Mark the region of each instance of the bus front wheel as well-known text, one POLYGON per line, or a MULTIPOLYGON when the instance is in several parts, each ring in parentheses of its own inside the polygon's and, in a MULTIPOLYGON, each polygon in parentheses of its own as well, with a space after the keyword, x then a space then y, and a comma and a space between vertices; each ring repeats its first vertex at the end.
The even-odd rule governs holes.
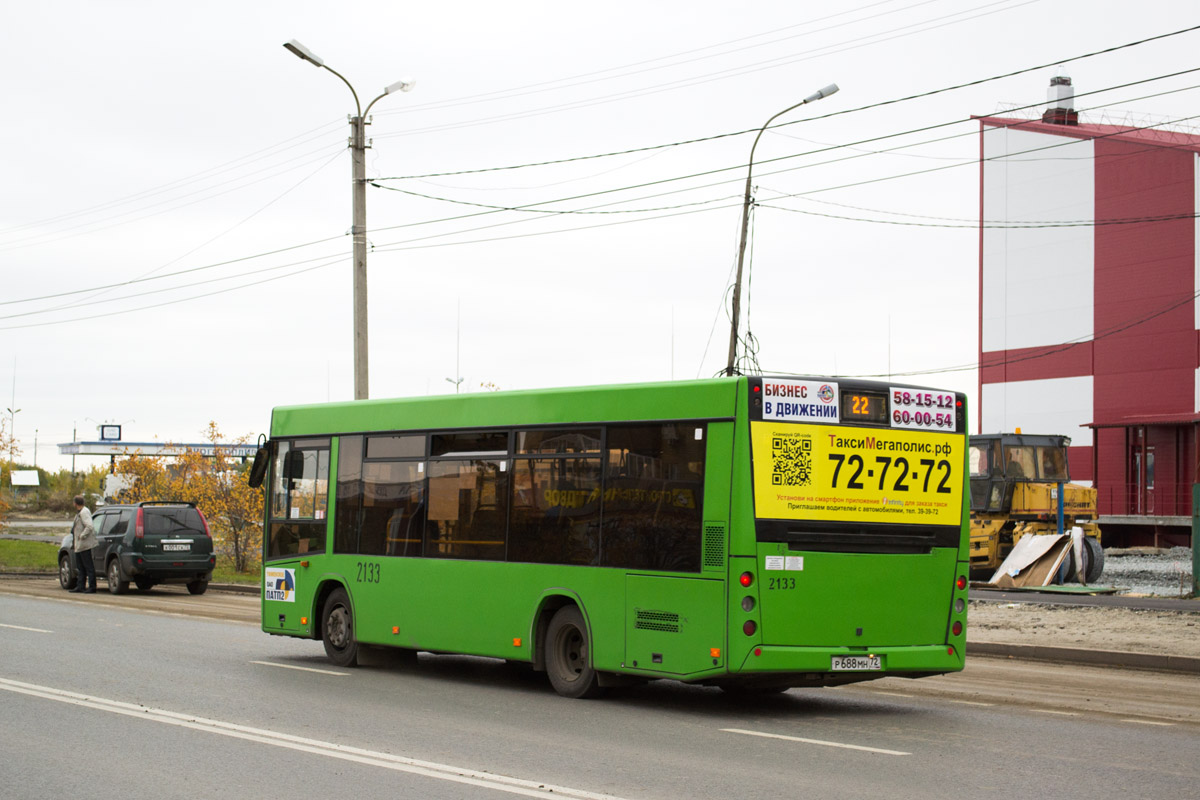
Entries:
POLYGON ((590 664, 590 644, 587 628, 580 610, 574 606, 564 606, 554 614, 547 630, 546 670, 550 681, 556 692, 563 696, 573 698, 595 697, 602 693, 596 672, 590 664))
POLYGON ((358 645, 355 637, 352 610, 347 593, 340 588, 331 593, 324 606, 322 633, 325 652, 329 660, 337 666, 346 667, 356 666, 358 661, 358 645))

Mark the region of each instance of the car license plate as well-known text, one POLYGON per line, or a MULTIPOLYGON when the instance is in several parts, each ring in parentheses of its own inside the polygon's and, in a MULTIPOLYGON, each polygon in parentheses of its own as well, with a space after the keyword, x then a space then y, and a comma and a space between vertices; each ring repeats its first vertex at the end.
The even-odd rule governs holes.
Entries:
POLYGON ((877 655, 870 656, 832 656, 831 671, 877 671, 882 670, 881 657, 877 655))
POLYGON ((173 542, 163 541, 162 545, 163 551, 190 551, 191 543, 190 541, 171 541, 173 542))

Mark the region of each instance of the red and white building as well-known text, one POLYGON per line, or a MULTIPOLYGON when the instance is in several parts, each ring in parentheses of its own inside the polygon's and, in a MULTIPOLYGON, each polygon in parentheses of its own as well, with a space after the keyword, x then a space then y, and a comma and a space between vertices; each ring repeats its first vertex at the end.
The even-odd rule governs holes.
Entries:
POLYGON ((979 432, 1014 431, 1071 436, 1071 477, 1097 487, 1106 543, 1188 542, 1200 439, 1200 219, 1200 136, 1160 129, 1081 123, 1072 109, 1070 79, 1060 75, 1051 82, 1049 108, 1040 120, 981 116, 980 346, 979 432))

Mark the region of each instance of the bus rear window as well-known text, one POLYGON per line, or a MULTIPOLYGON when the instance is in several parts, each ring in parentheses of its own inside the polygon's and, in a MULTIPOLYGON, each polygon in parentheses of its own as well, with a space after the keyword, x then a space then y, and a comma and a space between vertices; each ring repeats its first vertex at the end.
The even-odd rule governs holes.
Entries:
MULTIPOLYGON (((143 517, 146 535, 165 536, 191 534, 204 534, 204 528, 198 512, 192 508, 144 508, 143 517)), ((113 534, 117 532, 114 526, 113 534)))

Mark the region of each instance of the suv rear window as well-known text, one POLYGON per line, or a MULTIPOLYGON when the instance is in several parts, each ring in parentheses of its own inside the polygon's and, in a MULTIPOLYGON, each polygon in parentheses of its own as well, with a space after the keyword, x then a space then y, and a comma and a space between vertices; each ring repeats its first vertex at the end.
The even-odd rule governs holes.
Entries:
POLYGON ((196 509, 188 507, 181 508, 144 508, 144 516, 145 534, 152 535, 203 534, 204 530, 199 514, 196 509))

